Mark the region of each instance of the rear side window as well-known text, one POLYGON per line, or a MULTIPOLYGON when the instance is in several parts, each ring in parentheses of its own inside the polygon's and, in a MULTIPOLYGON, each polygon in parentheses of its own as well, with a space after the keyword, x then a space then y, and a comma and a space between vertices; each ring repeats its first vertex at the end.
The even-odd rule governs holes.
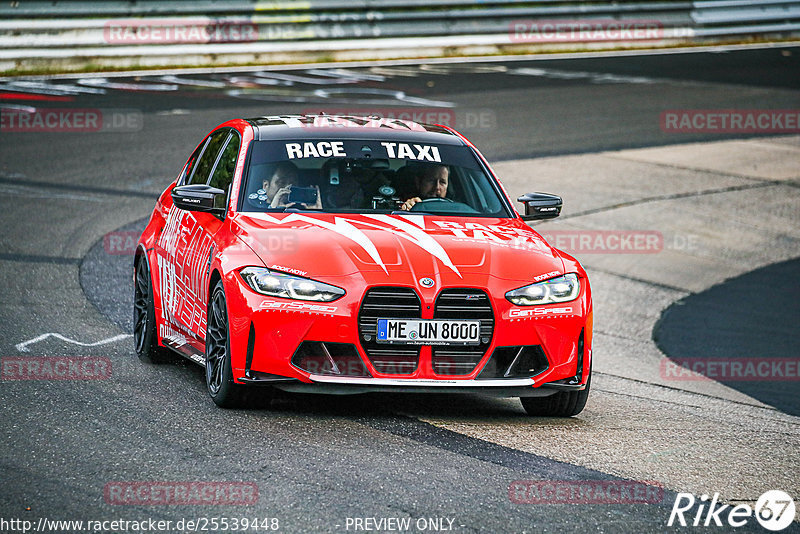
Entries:
POLYGON ((205 139, 196 149, 190 157, 187 162, 178 180, 178 184, 181 185, 188 183, 188 179, 192 174, 194 170, 195 165, 198 159, 202 153, 209 140, 210 139, 205 139))
POLYGON ((199 184, 207 184, 210 173, 213 168, 222 147, 229 134, 229 130, 222 130, 212 135, 210 139, 206 144, 202 154, 196 164, 192 174, 186 183, 194 185, 199 184))

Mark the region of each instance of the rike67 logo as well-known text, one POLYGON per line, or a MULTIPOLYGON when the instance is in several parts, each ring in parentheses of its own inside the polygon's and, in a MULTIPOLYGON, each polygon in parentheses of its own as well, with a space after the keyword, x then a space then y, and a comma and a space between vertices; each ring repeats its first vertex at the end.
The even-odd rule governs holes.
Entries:
POLYGON ((701 526, 705 527, 714 526, 722 527, 726 523, 731 527, 742 527, 754 517, 763 528, 772 531, 780 531, 788 527, 794 520, 796 511, 793 499, 785 492, 778 490, 771 490, 762 494, 757 501, 754 508, 747 504, 741 504, 734 506, 719 503, 719 494, 715 493, 709 503, 709 495, 702 495, 699 500, 689 493, 678 493, 666 526, 672 526, 676 524, 682 526, 701 526))

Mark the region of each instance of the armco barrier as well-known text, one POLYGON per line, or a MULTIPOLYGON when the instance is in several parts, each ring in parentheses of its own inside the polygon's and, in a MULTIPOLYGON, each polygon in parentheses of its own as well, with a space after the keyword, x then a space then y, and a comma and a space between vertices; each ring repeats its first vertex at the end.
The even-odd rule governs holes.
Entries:
POLYGON ((445 54, 654 46, 687 42, 712 42, 743 37, 790 38, 800 33, 800 0, 749 0, 661 1, 640 0, 588 3, 569 0, 468 2, 463 0, 287 0, 265 1, 226 0, 206 1, 26 1, 0 3, 0 71, 15 71, 82 68, 89 64, 115 66, 196 65, 250 62, 285 62, 321 59, 363 59, 445 54))

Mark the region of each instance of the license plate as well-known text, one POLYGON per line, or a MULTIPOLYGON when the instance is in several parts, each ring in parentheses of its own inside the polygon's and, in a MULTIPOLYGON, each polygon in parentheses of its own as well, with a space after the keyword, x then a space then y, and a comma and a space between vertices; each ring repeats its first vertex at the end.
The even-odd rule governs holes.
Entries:
POLYGON ((452 344, 465 345, 480 344, 480 321, 474 320, 461 321, 447 320, 397 319, 378 319, 377 330, 377 343, 400 343, 422 345, 448 345, 452 344))

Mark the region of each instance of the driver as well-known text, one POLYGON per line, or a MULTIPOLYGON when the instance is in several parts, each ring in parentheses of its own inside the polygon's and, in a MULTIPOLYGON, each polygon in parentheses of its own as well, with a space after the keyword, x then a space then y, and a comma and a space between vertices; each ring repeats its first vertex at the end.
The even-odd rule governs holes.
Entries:
MULTIPOLYGON (((291 192, 292 187, 299 187, 298 167, 292 162, 284 161, 277 165, 271 177, 263 179, 263 189, 268 199, 270 199, 270 208, 286 207, 294 203, 290 203, 288 199, 291 192)), ((317 200, 315 204, 311 205, 301 204, 307 208, 318 209, 322 208, 318 187, 314 186, 317 190, 317 200)))
POLYGON ((400 209, 407 211, 424 199, 433 198, 445 198, 447 193, 449 178, 449 168, 444 165, 425 165, 420 168, 415 178, 415 182, 418 195, 407 200, 401 205, 400 209))

